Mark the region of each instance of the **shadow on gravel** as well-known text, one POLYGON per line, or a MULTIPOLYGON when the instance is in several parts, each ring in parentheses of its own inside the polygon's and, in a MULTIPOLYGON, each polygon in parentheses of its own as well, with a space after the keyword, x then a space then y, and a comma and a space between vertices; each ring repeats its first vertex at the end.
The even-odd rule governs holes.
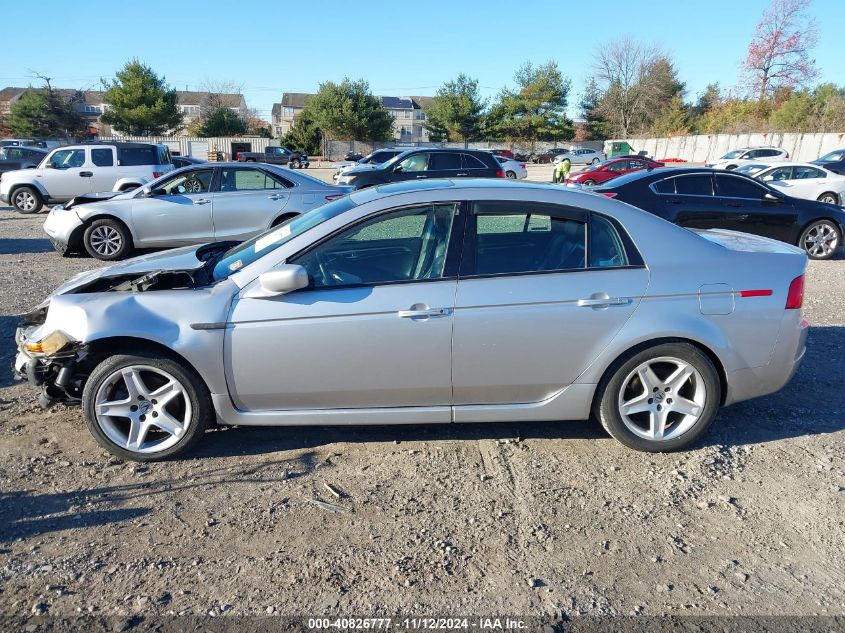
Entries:
POLYGON ((53 247, 48 239, 24 238, 0 238, 0 255, 53 252, 53 247))
MULTIPOLYGON (((129 521, 145 516, 162 505, 152 500, 159 495, 178 493, 229 484, 262 484, 297 478, 308 474, 321 465, 314 453, 306 452, 294 458, 268 461, 255 465, 243 465, 193 470, 189 480, 179 480, 166 477, 159 480, 146 478, 136 483, 90 488, 75 492, 39 494, 31 490, 0 494, 0 543, 8 543, 18 539, 71 529, 101 526, 129 521), (120 507, 137 499, 141 499, 154 507, 120 507)), ((131 467, 133 472, 143 474, 151 471, 150 467, 140 464, 131 467)), ((128 468, 122 462, 105 467, 109 469, 128 468)), ((94 464, 93 468, 103 468, 94 464)))

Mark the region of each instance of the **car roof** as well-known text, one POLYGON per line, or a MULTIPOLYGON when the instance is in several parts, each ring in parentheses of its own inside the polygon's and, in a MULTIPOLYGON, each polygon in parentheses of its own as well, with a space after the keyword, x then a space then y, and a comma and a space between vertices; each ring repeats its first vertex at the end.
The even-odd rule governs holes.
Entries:
POLYGON ((783 148, 774 146, 749 146, 745 147, 741 147, 733 149, 728 151, 742 151, 758 149, 769 149, 781 151, 785 151, 783 148))
POLYGON ((155 143, 125 142, 123 141, 85 141, 74 144, 71 144, 54 149, 63 149, 85 147, 96 145, 96 146, 125 148, 129 149, 155 147, 167 147, 166 145, 155 143))
POLYGON ((819 165, 807 162, 781 161, 768 164, 770 163, 760 163, 765 165, 763 169, 776 168, 790 166, 798 166, 811 167, 815 169, 821 168, 821 166, 819 165))

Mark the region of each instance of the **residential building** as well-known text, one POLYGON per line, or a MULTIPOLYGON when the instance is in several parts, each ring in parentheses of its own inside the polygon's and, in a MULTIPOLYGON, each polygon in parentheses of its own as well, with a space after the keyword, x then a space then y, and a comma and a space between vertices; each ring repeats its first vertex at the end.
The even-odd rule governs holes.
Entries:
MULTIPOLYGON (((393 118, 394 122, 393 129, 395 141, 411 143, 426 142, 430 139, 425 127, 426 117, 426 110, 431 104, 434 98, 421 96, 407 97, 381 96, 377 97, 393 118)), ((283 93, 281 101, 273 105, 272 114, 273 133, 280 138, 293 127, 295 118, 302 110, 311 93, 283 93)))
MULTIPOLYGON (((91 134, 105 136, 115 134, 110 126, 99 120, 108 107, 104 100, 105 92, 101 91, 56 88, 57 92, 73 103, 75 110, 86 120, 91 134)), ((228 107, 246 119, 248 115, 246 101, 243 95, 226 93, 213 95, 207 92, 185 91, 177 91, 177 101, 179 109, 183 116, 183 129, 201 114, 202 107, 214 100, 224 107, 228 107)), ((0 90, 0 119, 9 115, 12 104, 32 88, 7 87, 0 90)))

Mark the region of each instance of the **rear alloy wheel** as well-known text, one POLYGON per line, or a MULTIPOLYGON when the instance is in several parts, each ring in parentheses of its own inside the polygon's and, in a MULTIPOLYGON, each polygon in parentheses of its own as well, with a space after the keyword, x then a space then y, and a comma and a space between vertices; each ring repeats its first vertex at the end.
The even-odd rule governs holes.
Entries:
POLYGON ((597 157, 592 160, 592 165, 596 165, 599 164, 600 160, 597 157))
POLYGON ((830 192, 826 192, 819 196, 817 200, 826 203, 835 205, 839 205, 839 201, 838 196, 834 193, 830 192))
POLYGON ((705 432, 715 418, 721 399, 721 387, 717 372, 711 360, 693 345, 682 342, 661 344, 621 359, 609 370, 599 386, 599 398, 596 414, 604 427, 614 438, 630 448, 651 452, 666 452, 681 449, 692 443, 705 432))
POLYGON ((293 159, 295 160, 290 161, 290 166, 292 169, 296 169, 300 168, 301 164, 299 160, 297 159, 293 159))
POLYGON ((839 228, 832 222, 828 220, 819 220, 809 225, 803 232, 799 241, 799 246, 804 249, 810 259, 819 260, 823 260, 828 259, 834 255, 841 242, 841 236, 839 228))
POLYGON ((506 177, 509 179, 516 179, 516 175, 514 171, 508 170, 506 173, 506 177))
POLYGON ((83 394, 83 410, 88 428, 100 445, 115 455, 138 461, 153 461, 183 453, 202 437, 213 411, 207 388, 194 373, 175 360, 157 357, 152 353, 140 352, 136 355, 119 355, 108 358, 95 368, 86 384, 83 394))
POLYGON ((132 249, 132 240, 126 228, 119 222, 109 219, 101 219, 93 222, 85 231, 83 237, 83 243, 86 250, 92 257, 102 260, 109 261, 119 260, 127 255, 132 249))
POLYGON ((583 182, 584 187, 585 186, 592 186, 596 184, 596 182, 595 181, 591 179, 588 179, 583 182))
POLYGON ((35 189, 31 187, 26 186, 16 189, 12 195, 12 205, 19 213, 26 214, 34 214, 39 212, 44 204, 41 197, 35 189))

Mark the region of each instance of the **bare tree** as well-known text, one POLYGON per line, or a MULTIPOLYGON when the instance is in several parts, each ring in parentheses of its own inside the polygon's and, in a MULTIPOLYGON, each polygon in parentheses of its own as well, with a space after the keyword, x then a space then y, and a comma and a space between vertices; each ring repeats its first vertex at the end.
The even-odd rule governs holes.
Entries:
POLYGON ((772 4, 764 13, 757 25, 754 37, 749 45, 746 59, 742 65, 750 76, 761 102, 777 90, 784 88, 789 89, 804 85, 816 77, 815 60, 810 58, 810 52, 817 43, 818 37, 815 21, 805 14, 812 0, 773 0, 772 4))
POLYGON ((598 49, 595 56, 594 75, 602 94, 598 104, 597 111, 606 123, 610 133, 625 138, 635 131, 644 129, 668 107, 673 97, 683 95, 684 84, 678 81, 676 69, 670 58, 657 47, 627 38, 598 49))
POLYGON ((229 95, 238 95, 242 93, 243 89, 243 84, 239 84, 233 81, 215 81, 207 79, 200 86, 202 91, 207 93, 200 105, 200 118, 205 119, 222 108, 227 108, 236 107, 240 104, 235 104, 229 95))

